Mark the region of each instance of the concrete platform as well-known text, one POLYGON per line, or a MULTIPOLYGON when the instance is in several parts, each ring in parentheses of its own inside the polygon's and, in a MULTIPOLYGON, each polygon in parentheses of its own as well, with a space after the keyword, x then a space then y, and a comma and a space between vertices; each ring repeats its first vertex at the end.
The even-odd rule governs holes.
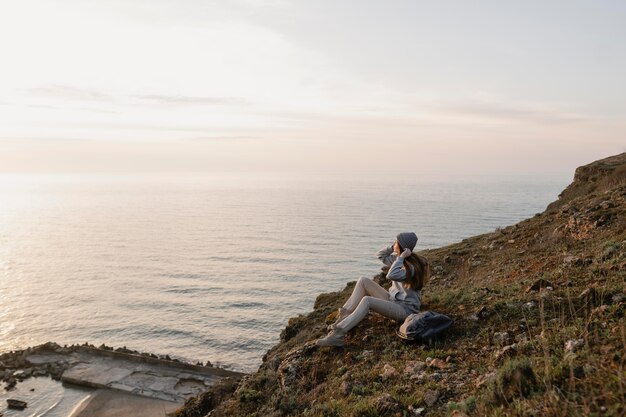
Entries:
MULTIPOLYGON (((121 392, 135 396, 146 397, 155 400, 173 403, 175 407, 182 405, 187 398, 200 394, 220 379, 226 377, 241 377, 243 374, 218 368, 206 367, 138 355, 117 352, 89 347, 81 348, 65 355, 54 352, 46 352, 28 355, 26 359, 34 364, 65 364, 61 380, 66 383, 121 392)), ((113 398, 110 394, 96 394, 96 405, 108 399, 113 398)), ((132 403, 131 399, 121 396, 120 404, 132 403)), ((157 402, 155 408, 164 405, 157 402)))

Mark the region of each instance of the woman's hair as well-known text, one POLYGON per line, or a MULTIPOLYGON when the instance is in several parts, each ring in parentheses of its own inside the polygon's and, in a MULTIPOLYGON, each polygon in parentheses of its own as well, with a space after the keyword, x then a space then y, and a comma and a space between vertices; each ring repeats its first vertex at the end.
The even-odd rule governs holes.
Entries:
MULTIPOLYGON (((407 273, 406 286, 414 290, 421 290, 428 281, 430 274, 430 264, 426 258, 413 252, 410 256, 404 259, 403 265, 407 273), (413 273, 409 273, 410 269, 413 273)), ((404 250, 400 245, 401 252, 404 250)))

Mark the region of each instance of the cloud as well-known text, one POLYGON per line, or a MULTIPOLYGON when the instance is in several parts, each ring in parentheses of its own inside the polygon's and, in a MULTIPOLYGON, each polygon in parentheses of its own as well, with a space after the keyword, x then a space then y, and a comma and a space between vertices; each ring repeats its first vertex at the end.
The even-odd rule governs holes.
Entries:
POLYGON ((478 101, 453 104, 427 106, 425 109, 438 113, 455 116, 462 116, 483 118, 490 119, 515 120, 530 122, 536 122, 544 124, 567 124, 578 123, 596 120, 596 118, 586 114, 577 113, 554 108, 538 106, 524 105, 515 106, 504 103, 490 102, 481 102, 478 101))
POLYGON ((180 105, 184 106, 195 105, 242 105, 249 104, 248 100, 238 97, 204 96, 170 95, 160 94, 145 94, 125 96, 115 96, 111 94, 105 93, 97 89, 80 87, 68 85, 55 84, 53 85, 24 89, 22 90, 33 96, 79 101, 98 102, 118 102, 122 99, 129 98, 138 100, 144 103, 160 105, 180 105))
POLYGON ((243 136, 204 136, 188 138, 187 138, 183 140, 192 141, 216 141, 229 140, 227 141, 239 140, 258 139, 258 137, 252 136, 247 136, 241 135, 243 136))
POLYGON ((56 98, 83 101, 110 102, 115 100, 114 96, 104 93, 99 90, 72 86, 55 84, 55 85, 25 89, 24 90, 32 95, 44 97, 56 98))
POLYGON ((249 104, 248 101, 242 98, 234 97, 224 97, 202 96, 167 95, 151 94, 146 94, 142 95, 135 95, 131 97, 153 104, 172 105, 224 105, 249 104))

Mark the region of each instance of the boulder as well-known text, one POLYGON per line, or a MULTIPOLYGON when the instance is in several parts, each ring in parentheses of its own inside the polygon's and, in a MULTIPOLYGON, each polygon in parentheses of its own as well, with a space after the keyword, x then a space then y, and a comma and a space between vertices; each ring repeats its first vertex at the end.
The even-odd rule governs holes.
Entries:
POLYGON ((427 390, 424 395, 424 401, 427 406, 431 407, 436 403, 440 396, 440 392, 437 390, 427 390))
POLYGON ((24 410, 27 406, 27 402, 15 399, 6 399, 9 410, 10 409, 24 410))
POLYGON ((426 363, 421 361, 408 361, 405 367, 405 372, 409 375, 411 379, 415 379, 420 377, 426 367, 426 363))
POLYGON ((392 366, 388 364, 384 364, 383 371, 380 375, 384 382, 385 381, 396 376, 398 374, 397 373, 396 369, 392 366))

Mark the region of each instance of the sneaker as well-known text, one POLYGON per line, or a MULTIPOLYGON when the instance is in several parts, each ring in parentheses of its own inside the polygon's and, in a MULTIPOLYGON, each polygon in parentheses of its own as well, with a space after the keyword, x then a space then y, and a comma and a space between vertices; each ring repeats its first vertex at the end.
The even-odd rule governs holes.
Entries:
POLYGON ((336 330, 337 326, 337 324, 350 315, 350 312, 342 307, 341 306, 338 310, 338 317, 335 322, 327 326, 328 330, 336 330))
POLYGON ((334 329, 325 337, 317 340, 316 343, 317 346, 337 346, 339 347, 344 345, 344 339, 346 332, 338 328, 334 329))

